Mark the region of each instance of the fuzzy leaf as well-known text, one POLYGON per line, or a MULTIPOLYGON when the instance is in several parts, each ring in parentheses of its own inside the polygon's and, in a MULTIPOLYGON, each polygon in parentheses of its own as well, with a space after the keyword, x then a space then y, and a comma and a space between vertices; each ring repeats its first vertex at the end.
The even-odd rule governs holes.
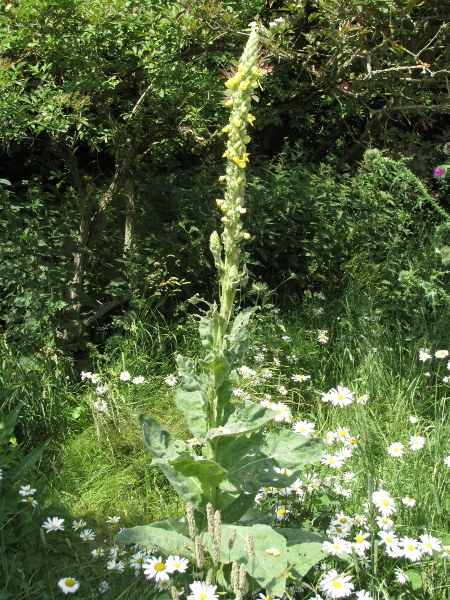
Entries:
MULTIPOLYGON (((286 539, 270 526, 258 524, 252 526, 222 525, 221 545, 219 551, 219 561, 228 564, 234 561, 244 564, 248 574, 255 579, 268 595, 281 597, 285 589, 286 571, 288 564, 287 560, 286 539), (255 559, 251 560, 248 555, 248 537, 250 533, 253 538, 255 551, 255 559), (233 530, 237 533, 231 549, 229 547, 230 536, 233 530), (274 548, 279 551, 279 557, 265 551, 274 548)), ((205 533, 205 546, 211 551, 211 541, 205 533)))
POLYGON ((181 523, 176 519, 169 519, 164 521, 144 526, 137 526, 125 529, 118 533, 115 539, 122 544, 139 544, 148 547, 155 547, 166 555, 170 554, 184 556, 192 562, 195 558, 195 554, 193 541, 189 538, 187 524, 181 523))
POLYGON ((283 528, 278 531, 286 540, 287 546, 288 561, 289 565, 293 565, 291 572, 294 576, 300 579, 316 564, 328 555, 321 550, 323 544, 328 538, 316 533, 287 528, 283 528))

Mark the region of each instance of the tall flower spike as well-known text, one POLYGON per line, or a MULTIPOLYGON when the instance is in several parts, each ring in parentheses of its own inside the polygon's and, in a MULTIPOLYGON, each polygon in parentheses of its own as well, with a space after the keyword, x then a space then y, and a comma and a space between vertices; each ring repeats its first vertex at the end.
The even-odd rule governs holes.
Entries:
POLYGON ((240 271, 240 245, 244 239, 249 239, 249 234, 243 232, 241 217, 245 213, 244 198, 246 180, 245 171, 249 155, 245 148, 250 139, 247 133, 248 126, 253 124, 255 117, 250 114, 251 99, 258 84, 258 60, 259 38, 257 28, 253 27, 238 66, 237 72, 225 84, 228 89, 226 106, 231 106, 230 122, 224 129, 228 135, 227 146, 224 155, 227 159, 226 174, 226 189, 224 200, 220 202, 220 209, 223 214, 222 220, 224 227, 220 242, 217 232, 212 233, 210 245, 221 279, 221 295, 220 302, 221 332, 222 336, 226 333, 237 288, 246 281, 246 270, 240 271))

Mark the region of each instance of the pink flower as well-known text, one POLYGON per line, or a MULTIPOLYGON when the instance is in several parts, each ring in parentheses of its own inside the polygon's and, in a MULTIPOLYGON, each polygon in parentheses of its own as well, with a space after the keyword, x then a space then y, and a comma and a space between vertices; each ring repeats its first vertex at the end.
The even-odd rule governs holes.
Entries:
POLYGON ((438 167, 434 170, 434 177, 439 178, 443 176, 444 172, 442 168, 438 167))

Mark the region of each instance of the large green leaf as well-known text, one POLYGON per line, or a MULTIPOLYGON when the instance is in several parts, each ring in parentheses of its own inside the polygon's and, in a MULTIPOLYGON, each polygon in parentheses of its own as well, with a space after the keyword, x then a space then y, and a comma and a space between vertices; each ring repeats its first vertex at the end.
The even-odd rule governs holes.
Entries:
POLYGON ((186 452, 187 448, 186 443, 176 438, 156 421, 152 417, 140 414, 139 419, 143 432, 144 440, 153 457, 158 460, 162 460, 167 462, 178 457, 180 453, 186 452))
POLYGON ((207 501, 211 501, 211 489, 218 486, 226 477, 227 471, 215 462, 211 460, 198 460, 187 453, 180 456, 176 459, 170 462, 170 466, 178 472, 187 477, 191 478, 195 478, 200 482, 204 496, 206 497, 207 501))
POLYGON ((289 565, 293 565, 291 572, 294 576, 300 579, 316 564, 328 555, 322 551, 322 543, 328 539, 322 535, 316 533, 287 528, 283 528, 278 531, 286 540, 287 546, 288 561, 289 565))
POLYGON ((146 547, 157 547, 164 555, 174 554, 183 556, 193 561, 195 557, 195 551, 193 541, 189 538, 187 525, 176 519, 168 519, 168 520, 144 526, 138 526, 122 530, 116 537, 116 540, 122 544, 139 544, 146 547))
POLYGON ((207 402, 207 398, 205 394, 206 384, 204 379, 195 375, 195 363, 192 359, 178 355, 177 360, 178 371, 182 376, 182 381, 175 390, 174 395, 175 402, 178 408, 185 418, 188 424, 190 430, 195 437, 204 440, 207 430, 207 422, 205 417, 207 402))
MULTIPOLYGON (((251 526, 222 525, 221 543, 219 551, 219 561, 226 564, 234 562, 245 565, 246 570, 269 595, 281 597, 285 589, 286 571, 288 564, 288 558, 285 538, 271 527, 266 525, 259 524, 251 526), (249 534, 253 538, 255 557, 252 561, 248 554, 248 538, 249 534), (235 536, 234 543, 230 549, 229 542, 232 531, 235 536), (279 557, 268 553, 274 547, 279 553, 279 557)), ((212 545, 209 536, 205 533, 205 545, 210 551, 212 545)))

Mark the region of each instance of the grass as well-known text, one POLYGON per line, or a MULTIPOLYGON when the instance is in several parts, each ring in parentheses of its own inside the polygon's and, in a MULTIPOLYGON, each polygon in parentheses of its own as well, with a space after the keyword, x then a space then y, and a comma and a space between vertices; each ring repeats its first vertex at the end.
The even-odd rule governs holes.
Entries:
MULTIPOLYGON (((450 545, 450 471, 442 461, 450 453, 448 413, 449 389, 442 381, 448 361, 434 358, 434 351, 447 347, 448 328, 444 316, 433 323, 418 319, 407 330, 398 323, 388 325, 368 309, 357 305, 353 315, 350 307, 311 298, 281 319, 279 314, 267 307, 255 315, 251 347, 245 364, 261 373, 264 368, 273 372, 271 377, 246 378, 236 375, 235 386, 246 390, 256 402, 267 395, 290 406, 294 420, 311 420, 319 437, 339 427, 347 427, 358 442, 357 450, 342 470, 356 473, 350 499, 322 487, 322 496, 310 496, 307 507, 293 504, 294 523, 324 532, 338 509, 350 515, 362 513, 380 477, 397 504, 398 536, 431 533, 450 545), (359 394, 371 396, 366 405, 355 404, 341 408, 322 402, 321 394, 340 384, 359 394), (386 449, 393 441, 405 444, 405 456, 392 459, 386 449), (425 447, 416 453, 407 449, 411 435, 425 436, 425 447), (434 359, 422 365, 417 358, 421 347, 428 347, 434 359), (409 510, 400 501, 406 494, 417 500, 417 506, 409 510), (312 375, 309 381, 295 384, 290 377, 295 373, 312 375), (329 343, 319 344, 316 332, 328 329, 329 343), (289 390, 284 397, 277 391, 282 384, 289 390), (323 315, 313 312, 323 305, 326 309, 323 315), (264 353, 262 364, 254 357, 264 353), (417 417, 417 423, 410 422, 409 416, 417 417)), ((152 588, 128 570, 128 575, 107 571, 90 556, 90 550, 70 527, 71 520, 83 518, 96 531, 96 541, 107 547, 112 543, 112 531, 105 522, 109 515, 121 516, 120 525, 132 526, 183 514, 184 509, 163 476, 151 463, 136 418, 142 412, 150 415, 183 440, 190 437, 186 424, 174 405, 171 391, 162 379, 175 371, 173 356, 177 338, 182 340, 184 354, 196 355, 200 347, 190 319, 184 329, 154 329, 143 323, 109 346, 107 354, 96 356, 95 368, 108 388, 108 411, 101 413, 94 410, 95 388, 87 381, 72 388, 71 406, 79 407, 79 431, 73 431, 62 444, 54 444, 31 479, 40 492, 39 505, 24 534, 1 555, 6 584, 0 598, 32 599, 61 597, 56 585, 59 578, 74 574, 82 584, 84 598, 96 597, 99 584, 107 578, 112 590, 106 597, 135 599, 155 596, 152 588), (40 526, 44 518, 57 515, 65 518, 65 533, 44 534, 40 526), (134 376, 143 374, 146 383, 139 385, 120 381, 119 373, 126 369, 134 376), (33 553, 27 540, 33 540, 33 553)), ((411 581, 405 588, 395 582, 392 559, 385 559, 376 543, 372 543, 372 567, 365 572, 356 562, 351 570, 359 584, 370 590, 373 598, 409 598, 445 600, 449 587, 447 561, 435 557, 418 565, 406 565, 411 581), (424 578, 415 586, 419 570, 424 578)), ((62 412, 66 387, 46 386, 53 391, 52 403, 62 412)), ((298 598, 314 598, 314 572, 306 580, 303 592, 297 591, 298 598)), ((319 464, 315 470, 322 481, 335 472, 319 464)), ((337 558, 326 561, 342 571, 350 566, 337 558)), ((266 501, 268 507, 280 501, 273 494, 266 501)))

